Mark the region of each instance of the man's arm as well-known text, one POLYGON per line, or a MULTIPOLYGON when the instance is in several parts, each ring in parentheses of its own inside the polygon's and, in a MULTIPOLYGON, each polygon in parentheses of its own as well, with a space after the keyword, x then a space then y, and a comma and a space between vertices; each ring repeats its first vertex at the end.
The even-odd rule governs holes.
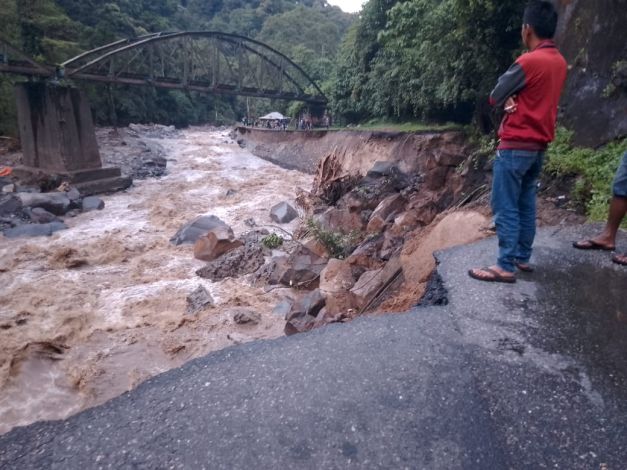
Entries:
POLYGON ((501 107, 509 97, 517 93, 524 88, 526 80, 525 73, 521 65, 517 63, 515 63, 499 78, 496 86, 490 95, 490 105, 501 107))

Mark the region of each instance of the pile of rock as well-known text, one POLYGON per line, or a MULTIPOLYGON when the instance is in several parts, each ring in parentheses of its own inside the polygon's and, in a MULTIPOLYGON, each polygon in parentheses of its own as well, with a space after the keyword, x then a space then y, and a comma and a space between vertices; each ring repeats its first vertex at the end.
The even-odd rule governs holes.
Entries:
MULTIPOLYGON (((314 253, 304 245, 276 265, 274 274, 269 280, 300 289, 294 300, 285 300, 275 309, 286 316, 286 334, 303 332, 325 324, 349 319, 380 303, 389 287, 393 289, 403 282, 404 274, 402 253, 406 242, 434 221, 437 216, 467 194, 469 188, 477 185, 477 175, 483 168, 482 164, 475 169, 454 171, 464 160, 463 156, 446 154, 441 151, 424 173, 406 174, 394 162, 377 162, 364 177, 342 174, 333 164, 323 161, 313 191, 307 196, 300 195, 299 200, 308 208, 314 223, 327 241, 341 238, 328 235, 354 233, 357 241, 341 259, 318 250, 314 253)), ((302 242, 311 246, 312 241, 305 238, 302 242)))
POLYGON ((44 236, 48 236, 57 231, 68 228, 60 217, 65 216, 73 217, 79 213, 104 209, 104 201, 95 196, 83 197, 77 189, 70 187, 62 187, 59 191, 47 192, 40 192, 39 187, 29 187, 21 186, 13 182, 2 181, 0 197, 0 231, 8 238, 44 236))
MULTIPOLYGON (((414 236, 434 221, 437 216, 466 195, 478 183, 473 171, 482 172, 482 163, 474 169, 458 168, 464 157, 440 151, 425 164, 425 171, 405 174, 395 162, 377 162, 364 176, 347 174, 331 160, 322 160, 312 192, 298 194, 297 200, 308 221, 297 230, 294 239, 275 250, 263 246, 262 240, 267 231, 255 230, 238 239, 229 226, 215 216, 200 217, 181 229, 172 239, 172 243, 194 243, 194 257, 209 263, 196 274, 215 281, 226 277, 253 274, 254 281, 285 288, 286 297, 273 309, 275 314, 284 317, 286 335, 304 332, 326 324, 348 320, 379 304, 387 291, 404 282, 404 261, 411 258, 404 255, 404 249, 414 236)), ((270 217, 274 223, 289 223, 299 216, 298 211, 285 202, 271 208, 270 217)))
POLYGON ((198 217, 181 228, 169 241, 175 245, 193 244, 194 257, 200 260, 207 261, 207 265, 196 272, 198 276, 216 281, 229 277, 237 277, 255 272, 264 265, 266 252, 261 241, 263 237, 270 233, 266 230, 254 230, 236 239, 232 228, 219 218, 212 215, 198 217))
POLYGON ((100 150, 103 163, 107 166, 120 167, 122 174, 135 180, 160 177, 166 174, 167 166, 166 152, 162 144, 154 139, 176 137, 179 133, 173 128, 155 125, 149 126, 131 125, 126 128, 107 129, 103 128, 97 130, 98 139, 100 143, 100 150))

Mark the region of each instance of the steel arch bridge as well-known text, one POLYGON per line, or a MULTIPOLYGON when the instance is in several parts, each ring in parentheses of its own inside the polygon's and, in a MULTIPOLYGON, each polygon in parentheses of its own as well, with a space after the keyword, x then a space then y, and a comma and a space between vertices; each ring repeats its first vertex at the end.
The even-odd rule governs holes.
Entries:
POLYGON ((213 31, 195 31, 191 32, 161 32, 118 41, 83 53, 56 66, 44 65, 35 61, 0 38, 0 73, 116 84, 143 86, 208 93, 300 101, 315 105, 326 106, 327 99, 318 86, 304 70, 282 53, 261 42, 243 36, 213 31))

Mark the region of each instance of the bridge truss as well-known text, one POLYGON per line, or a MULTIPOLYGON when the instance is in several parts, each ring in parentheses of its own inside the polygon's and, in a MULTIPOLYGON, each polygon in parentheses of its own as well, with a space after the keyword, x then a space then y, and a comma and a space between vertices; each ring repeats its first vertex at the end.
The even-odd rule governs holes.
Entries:
POLYGON ((55 66, 39 64, 0 38, 0 72, 60 79, 67 79, 116 84, 144 86, 219 94, 301 101, 316 105, 325 105, 327 100, 320 89, 304 70, 280 52, 258 41, 238 35, 217 32, 200 31, 192 32, 155 33, 130 39, 121 40, 86 52, 55 66))

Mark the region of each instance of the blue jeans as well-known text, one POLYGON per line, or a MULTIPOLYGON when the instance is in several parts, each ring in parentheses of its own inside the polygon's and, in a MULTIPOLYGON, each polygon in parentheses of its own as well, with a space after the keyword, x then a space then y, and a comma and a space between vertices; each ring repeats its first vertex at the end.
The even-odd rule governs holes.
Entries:
POLYGON ((544 152, 540 151, 510 150, 498 150, 493 168, 492 205, 499 243, 499 249, 498 266, 505 271, 514 272, 516 262, 527 263, 531 256, 533 243, 536 231, 536 204, 537 180, 542 168, 544 152))

